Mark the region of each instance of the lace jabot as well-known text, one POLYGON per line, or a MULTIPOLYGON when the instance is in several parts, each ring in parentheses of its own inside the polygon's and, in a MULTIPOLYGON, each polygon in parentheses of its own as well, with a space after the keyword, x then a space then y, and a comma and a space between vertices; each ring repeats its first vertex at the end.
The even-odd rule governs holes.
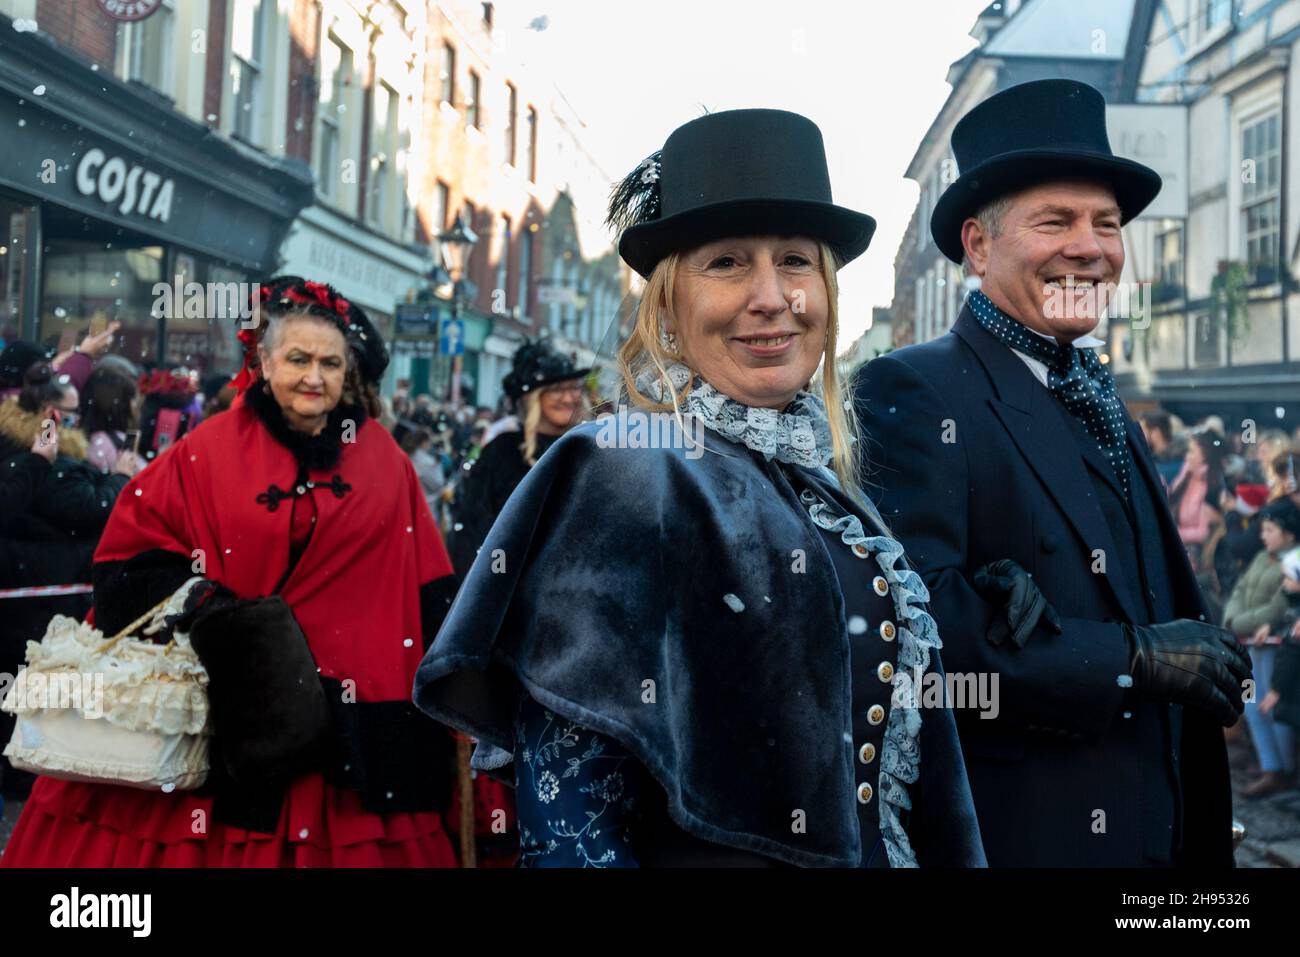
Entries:
MULTIPOLYGON (((766 458, 809 468, 824 466, 830 461, 833 451, 830 429, 824 402, 815 394, 800 391, 783 411, 748 406, 720 392, 682 363, 673 363, 667 371, 675 389, 679 390, 693 379, 694 383, 684 402, 683 412, 698 417, 705 426, 732 441, 738 442, 762 454, 766 458)), ((637 387, 642 394, 657 401, 666 401, 660 378, 652 367, 637 377, 637 387)))

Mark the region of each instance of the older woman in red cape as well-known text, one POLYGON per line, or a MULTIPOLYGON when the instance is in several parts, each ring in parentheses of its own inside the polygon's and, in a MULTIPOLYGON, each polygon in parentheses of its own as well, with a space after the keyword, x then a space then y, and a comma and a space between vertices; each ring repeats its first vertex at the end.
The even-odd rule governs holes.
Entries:
MULTIPOLYGON (((207 578, 185 623, 195 641, 205 625, 241 636, 262 625, 250 611, 263 596, 280 595, 305 638, 329 704, 329 731, 311 766, 280 779, 237 780, 220 749, 238 746, 214 735, 210 777, 199 791, 167 793, 39 778, 0 863, 6 867, 128 866, 456 866, 442 812, 453 785, 454 747, 446 729, 419 713, 409 702, 414 673, 455 592, 451 566, 409 460, 377 421, 376 386, 389 359, 381 339, 363 312, 323 284, 283 276, 261 287, 261 321, 241 334, 247 360, 237 382, 242 391, 231 410, 205 421, 131 481, 118 500, 94 558, 94 622, 104 633, 113 635, 197 573, 207 578)), ((240 703, 256 714, 258 700, 240 703)))

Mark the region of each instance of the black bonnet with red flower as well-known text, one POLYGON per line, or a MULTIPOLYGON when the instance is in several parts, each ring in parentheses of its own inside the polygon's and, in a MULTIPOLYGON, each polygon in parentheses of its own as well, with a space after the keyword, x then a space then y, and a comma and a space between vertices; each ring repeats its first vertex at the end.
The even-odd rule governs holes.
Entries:
POLYGON ((257 286, 253 295, 258 296, 253 313, 260 314, 258 323, 252 328, 241 328, 237 335, 244 349, 244 364, 232 383, 241 393, 257 379, 257 348, 265 327, 263 320, 294 313, 307 313, 330 322, 343 333, 361 377, 372 385, 378 385, 389 362, 389 354, 380 334, 363 311, 341 295, 330 285, 294 276, 278 276, 257 286))

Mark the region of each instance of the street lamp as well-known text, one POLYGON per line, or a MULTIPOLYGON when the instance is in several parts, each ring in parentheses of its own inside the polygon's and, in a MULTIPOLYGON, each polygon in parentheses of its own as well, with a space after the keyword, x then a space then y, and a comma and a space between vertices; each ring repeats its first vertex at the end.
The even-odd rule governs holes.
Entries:
MULTIPOLYGON (((459 213, 449 229, 438 235, 437 239, 441 247, 442 259, 451 273, 453 280, 451 299, 451 317, 454 322, 460 320, 460 307, 464 286, 464 274, 473 248, 478 238, 459 213)), ((460 382, 463 354, 453 356, 451 399, 452 406, 460 405, 460 382)))

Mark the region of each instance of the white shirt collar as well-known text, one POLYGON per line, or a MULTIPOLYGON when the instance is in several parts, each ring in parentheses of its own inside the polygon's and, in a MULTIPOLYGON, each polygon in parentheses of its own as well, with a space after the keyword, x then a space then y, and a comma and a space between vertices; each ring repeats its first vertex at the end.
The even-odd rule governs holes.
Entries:
MULTIPOLYGON (((1045 363, 1035 357, 1030 356, 1012 348, 1011 352, 1024 362, 1034 376, 1044 387, 1048 387, 1048 369, 1045 363)), ((1078 348, 1090 348, 1105 345, 1105 341, 1094 336, 1089 332, 1074 339, 1072 345, 1078 348)), ((1055 338, 1044 334, 1025 326, 1029 332, 1055 343, 1055 338)))
MULTIPOLYGON (((1105 345, 1105 341, 1096 337, 1091 333, 1086 333, 1073 340, 1071 344, 1077 348, 1092 348, 1105 345)), ((1024 326, 1028 331, 1040 337, 1052 342, 1057 342, 1055 337, 1039 332, 1027 326, 1024 326)))

